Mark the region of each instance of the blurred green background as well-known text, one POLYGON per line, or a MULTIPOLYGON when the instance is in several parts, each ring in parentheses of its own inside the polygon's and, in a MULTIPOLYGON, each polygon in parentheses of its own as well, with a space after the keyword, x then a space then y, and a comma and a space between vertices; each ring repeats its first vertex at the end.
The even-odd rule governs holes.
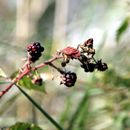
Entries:
MULTIPOLYGON (((45 48, 44 54, 36 64, 48 59, 59 49, 63 48, 69 45, 75 47, 80 43, 82 43, 89 38, 94 38, 94 47, 96 50, 96 59, 102 58, 104 62, 108 63, 109 69, 105 72, 85 73, 78 63, 74 61, 67 65, 66 69, 75 71, 77 73, 78 79, 74 87, 70 88, 59 85, 58 73, 49 66, 39 70, 45 82, 44 86, 46 90, 46 93, 25 89, 44 109, 65 128, 69 130, 130 130, 130 57, 130 4, 130 0, 9 0, 0 0, 0 67, 4 70, 8 77, 22 66, 24 62, 22 60, 26 55, 26 45, 34 41, 40 41, 45 48)), ((14 87, 5 95, 0 100, 0 127, 8 127, 18 121, 34 123, 38 125, 45 130, 56 130, 54 126, 34 108, 22 94, 14 87)), ((0 89, 2 90, 8 85, 4 84, 0 89)), ((55 63, 60 67, 60 62, 55 63)))

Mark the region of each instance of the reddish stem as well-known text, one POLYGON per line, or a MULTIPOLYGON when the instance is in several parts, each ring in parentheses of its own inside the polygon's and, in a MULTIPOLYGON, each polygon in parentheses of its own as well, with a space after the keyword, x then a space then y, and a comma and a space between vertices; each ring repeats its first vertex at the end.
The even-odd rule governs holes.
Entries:
POLYGON ((7 87, 6 89, 0 92, 0 99, 7 91, 8 93, 8 91, 16 82, 16 81, 12 83, 8 86, 7 87))
POLYGON ((56 56, 52 58, 51 59, 40 64, 34 67, 30 68, 29 68, 25 66, 25 70, 17 76, 9 86, 6 86, 8 87, 4 90, 0 92, 0 98, 7 92, 11 89, 14 84, 16 83, 26 75, 30 72, 38 69, 48 65, 53 62, 59 59, 63 58, 63 56, 56 56))

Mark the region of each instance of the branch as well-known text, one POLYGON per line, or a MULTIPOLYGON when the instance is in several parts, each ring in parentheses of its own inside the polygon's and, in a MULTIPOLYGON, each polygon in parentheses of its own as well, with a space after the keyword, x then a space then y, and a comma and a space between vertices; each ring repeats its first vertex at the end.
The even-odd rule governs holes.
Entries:
POLYGON ((56 54, 56 56, 38 65, 34 67, 30 68, 26 67, 25 70, 18 75, 9 86, 6 87, 6 89, 0 92, 0 98, 7 92, 11 89, 14 84, 15 84, 25 76, 31 72, 32 71, 34 71, 40 68, 42 68, 48 65, 49 65, 54 68, 57 69, 53 66, 55 65, 52 65, 52 61, 53 62, 64 57, 60 56, 57 56, 56 54))

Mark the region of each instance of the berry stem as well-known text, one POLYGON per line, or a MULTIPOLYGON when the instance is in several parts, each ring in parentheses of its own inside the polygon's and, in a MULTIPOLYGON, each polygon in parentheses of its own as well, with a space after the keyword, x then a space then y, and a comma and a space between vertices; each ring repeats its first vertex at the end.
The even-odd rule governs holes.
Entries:
POLYGON ((64 73, 64 71, 57 67, 53 64, 50 62, 48 65, 52 67, 62 74, 64 73))
POLYGON ((50 64, 51 63, 59 59, 62 59, 64 57, 62 56, 56 56, 38 65, 33 68, 32 69, 32 70, 36 70, 50 64))
POLYGON ((8 92, 11 87, 13 86, 16 81, 12 83, 8 86, 7 87, 6 89, 0 92, 0 98, 7 92, 8 92))
POLYGON ((96 59, 93 57, 91 58, 93 59, 95 63, 97 63, 96 59))

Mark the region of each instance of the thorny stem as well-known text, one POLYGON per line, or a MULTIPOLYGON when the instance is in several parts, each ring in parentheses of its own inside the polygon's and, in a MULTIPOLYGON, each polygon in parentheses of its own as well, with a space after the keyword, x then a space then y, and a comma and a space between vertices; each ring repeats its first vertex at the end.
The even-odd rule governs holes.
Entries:
POLYGON ((50 64, 51 63, 59 59, 63 58, 63 56, 56 56, 52 58, 51 59, 40 64, 33 68, 31 69, 34 70, 35 70, 43 67, 50 64))
POLYGON ((6 89, 0 92, 0 98, 7 92, 8 92, 11 87, 13 86, 16 81, 12 83, 8 86, 7 87, 6 89))
MULTIPOLYGON (((26 67, 26 69, 22 72, 14 79, 12 83, 7 86, 6 89, 0 92, 0 98, 7 92, 11 89, 14 84, 15 84, 26 75, 30 73, 32 71, 34 71, 38 69, 46 66, 49 65, 58 70, 59 69, 55 67, 57 66, 55 66, 51 63, 59 59, 63 58, 63 56, 56 56, 58 55, 55 56, 52 58, 34 67, 30 68, 26 67)), ((62 73, 62 70, 61 71, 62 73)))
POLYGON ((22 78, 30 72, 30 70, 26 69, 28 70, 26 70, 17 77, 15 78, 11 84, 8 85, 10 86, 6 86, 8 87, 4 90, 0 92, 0 98, 7 92, 11 89, 14 84, 16 83, 22 78))

